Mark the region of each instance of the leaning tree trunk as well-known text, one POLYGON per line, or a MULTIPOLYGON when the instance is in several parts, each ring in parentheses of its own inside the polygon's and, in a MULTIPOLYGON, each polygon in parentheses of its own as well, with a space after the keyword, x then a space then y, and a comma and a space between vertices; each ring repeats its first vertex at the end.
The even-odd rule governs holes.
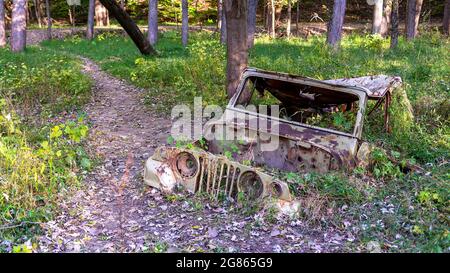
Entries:
POLYGON ((254 43, 254 37, 256 29, 256 15, 258 3, 258 0, 248 0, 248 4, 247 31, 247 44, 248 48, 249 48, 253 47, 254 43))
POLYGON ((149 0, 149 4, 148 23, 148 40, 151 45, 152 45, 156 44, 157 40, 158 32, 158 12, 157 8, 158 4, 158 0, 149 0))
POLYGON ((383 16, 383 0, 375 0, 373 12, 372 30, 372 34, 379 34, 381 35, 382 24, 383 16))
POLYGON ((45 5, 47 21, 47 39, 50 40, 52 39, 52 23, 50 7, 50 0, 45 0, 45 5))
POLYGON ((0 0, 0 47, 2 47, 6 46, 6 30, 5 13, 5 5, 4 0, 0 0))
POLYGON ((182 42, 183 46, 187 46, 188 40, 188 26, 189 28, 188 21, 188 0, 182 0, 182 42))
MULTIPOLYGON (((247 0, 224 0, 224 5, 226 21, 227 34, 227 94, 230 99, 235 93, 242 73, 247 66, 248 60, 247 35, 247 0)), ((248 98, 248 95, 244 94, 243 98, 248 98)))
POLYGON ((222 17, 221 29, 220 40, 222 44, 226 44, 227 40, 227 26, 226 28, 227 23, 225 14, 224 5, 224 0, 222 2, 222 8, 221 19, 222 17))
POLYGON ((448 36, 449 35, 450 21, 450 0, 446 0, 446 2, 444 8, 443 28, 443 33, 448 36))
POLYGON ((391 40, 390 47, 392 48, 396 48, 398 44, 399 28, 398 30, 399 24, 399 0, 392 0, 392 4, 391 21, 391 40))
POLYGON ((333 11, 331 20, 328 27, 327 39, 327 43, 335 49, 339 47, 340 40, 341 40, 343 24, 345 15, 346 1, 347 0, 334 0, 333 11))
POLYGON ((146 39, 136 24, 126 12, 122 9, 120 7, 115 0, 99 0, 103 5, 116 19, 119 23, 124 29, 133 41, 143 55, 155 55, 156 52, 146 39))
POLYGON ((386 37, 389 31, 389 29, 392 7, 392 0, 386 0, 384 1, 383 12, 381 27, 381 31, 380 32, 381 36, 386 37))
POLYGON ((414 39, 417 35, 418 27, 423 0, 408 0, 407 4, 407 8, 406 29, 406 37, 409 41, 410 40, 414 39))
POLYGON ((94 26, 95 8, 95 0, 89 0, 88 12, 87 29, 86 33, 86 37, 88 40, 92 40, 94 37, 94 26))
POLYGON ((291 33, 291 9, 292 7, 291 0, 288 0, 287 15, 287 24, 286 33, 288 38, 290 37, 291 33))
POLYGON ((275 30, 275 26, 276 20, 275 16, 276 16, 275 2, 274 0, 270 0, 271 9, 270 10, 270 16, 271 14, 270 21, 270 36, 273 38, 275 38, 276 35, 275 30))
POLYGON ((11 33, 11 50, 14 52, 20 52, 24 50, 26 46, 26 8, 27 0, 13 0, 12 14, 11 33))

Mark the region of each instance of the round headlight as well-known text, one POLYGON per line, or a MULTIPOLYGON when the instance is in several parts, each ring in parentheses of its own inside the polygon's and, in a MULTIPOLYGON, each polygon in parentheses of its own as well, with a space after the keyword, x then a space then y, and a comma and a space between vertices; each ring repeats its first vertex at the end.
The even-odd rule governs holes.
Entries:
POLYGON ((190 178, 196 175, 198 172, 199 167, 198 166, 197 160, 191 153, 185 152, 181 152, 181 153, 177 155, 176 162, 176 168, 178 172, 182 177, 186 178, 190 178))

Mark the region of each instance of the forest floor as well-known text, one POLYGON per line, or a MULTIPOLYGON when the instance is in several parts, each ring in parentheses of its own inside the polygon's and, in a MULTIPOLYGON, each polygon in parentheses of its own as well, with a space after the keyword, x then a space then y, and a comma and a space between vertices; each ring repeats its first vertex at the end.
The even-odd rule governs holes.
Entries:
POLYGON ((141 99, 141 90, 109 75, 99 69, 97 65, 88 59, 83 58, 84 72, 94 79, 93 96, 85 109, 91 128, 89 143, 90 149, 100 158, 100 162, 93 171, 88 174, 82 187, 65 198, 59 205, 60 210, 57 217, 44 225, 45 233, 39 240, 39 252, 80 252, 191 251, 298 252, 307 252, 338 251, 346 241, 355 239, 332 231, 317 233, 303 229, 300 221, 287 221, 282 225, 259 225, 258 217, 247 217, 223 207, 206 204, 198 204, 187 199, 182 195, 175 195, 170 199, 163 197, 159 192, 143 184, 142 177, 144 162, 152 153, 156 147, 164 142, 169 134, 170 120, 165 119, 146 109, 141 99))

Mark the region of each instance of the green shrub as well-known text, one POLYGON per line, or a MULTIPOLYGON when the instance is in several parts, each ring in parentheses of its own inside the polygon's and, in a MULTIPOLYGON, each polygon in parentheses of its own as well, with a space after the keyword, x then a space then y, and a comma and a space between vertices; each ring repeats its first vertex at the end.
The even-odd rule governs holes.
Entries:
POLYGON ((87 135, 88 129, 81 117, 76 121, 71 121, 48 128, 43 129, 44 140, 38 143, 30 143, 23 126, 14 112, 6 106, 5 100, 0 100, 0 178, 2 182, 0 186, 0 216, 9 222, 20 221, 31 213, 52 205, 60 188, 69 185, 77 184, 78 180, 76 173, 80 168, 88 170, 91 162, 80 143, 87 135))

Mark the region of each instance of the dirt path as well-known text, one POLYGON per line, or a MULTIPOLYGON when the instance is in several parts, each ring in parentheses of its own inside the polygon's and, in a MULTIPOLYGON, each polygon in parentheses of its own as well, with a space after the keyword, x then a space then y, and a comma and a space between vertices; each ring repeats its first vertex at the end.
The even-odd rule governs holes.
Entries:
POLYGON ((84 71, 94 79, 93 96, 85 110, 92 127, 88 146, 102 158, 99 165, 87 176, 81 189, 65 198, 60 204, 61 211, 54 221, 45 224, 45 235, 40 238, 39 247, 40 252, 130 252, 153 251, 212 251, 274 252, 335 251, 341 248, 343 243, 347 238, 332 231, 318 233, 306 230, 299 220, 282 220, 270 225, 257 215, 247 218, 229 208, 218 207, 208 203, 196 203, 192 197, 180 195, 175 200, 170 201, 159 194, 159 192, 144 185, 142 181, 142 170, 144 162, 157 146, 165 142, 170 128, 170 121, 158 117, 146 109, 141 100, 142 91, 101 71, 98 66, 88 59, 84 59, 84 71))

